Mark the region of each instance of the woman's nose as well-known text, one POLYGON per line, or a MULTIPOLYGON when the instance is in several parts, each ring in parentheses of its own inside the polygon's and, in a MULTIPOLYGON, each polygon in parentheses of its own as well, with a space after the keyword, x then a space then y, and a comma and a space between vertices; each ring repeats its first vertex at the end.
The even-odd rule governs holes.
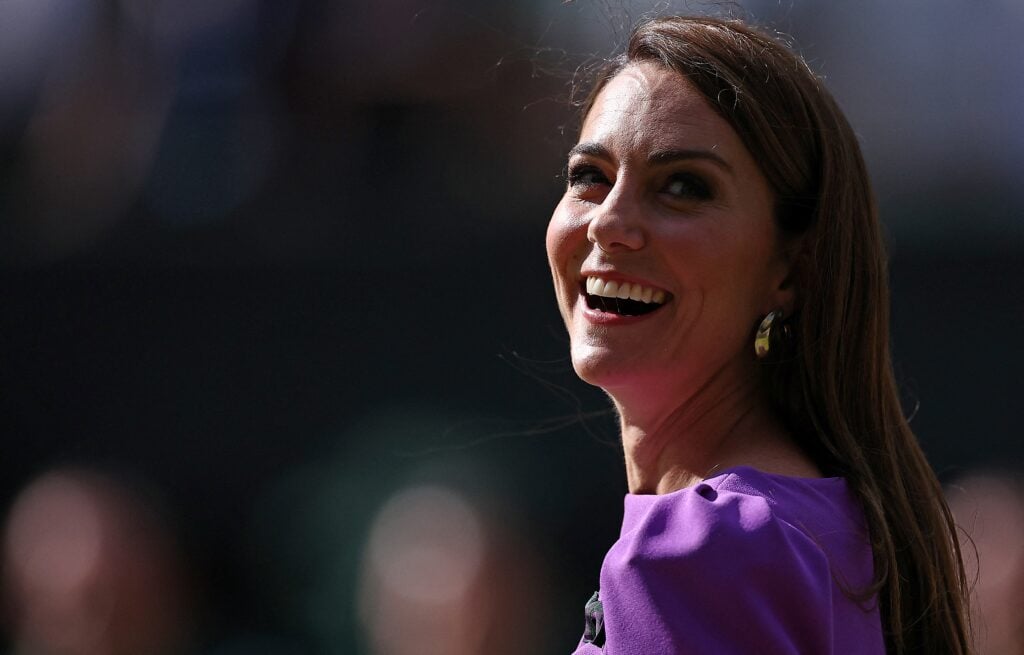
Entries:
POLYGON ((592 211, 587 230, 587 236, 589 241, 605 252, 613 252, 619 250, 636 250, 644 246, 645 236, 639 203, 627 194, 619 193, 614 188, 603 202, 592 211))

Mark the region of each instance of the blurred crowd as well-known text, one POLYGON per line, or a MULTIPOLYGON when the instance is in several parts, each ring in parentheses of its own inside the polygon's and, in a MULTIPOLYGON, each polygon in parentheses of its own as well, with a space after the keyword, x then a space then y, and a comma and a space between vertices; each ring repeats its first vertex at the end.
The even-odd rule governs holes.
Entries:
MULTIPOLYGON (((407 220, 413 212, 441 213, 442 228, 463 230, 464 241, 520 218, 512 207, 492 202, 483 173, 503 171, 507 191, 528 187, 520 172, 535 162, 530 136, 551 129, 559 109, 549 102, 545 111, 522 111, 525 104, 541 99, 562 81, 523 87, 544 56, 517 39, 517 33, 535 32, 535 12, 501 4, 483 9, 465 0, 425 4, 401 0, 356 6, 347 2, 234 0, 199 2, 99 0, 13 0, 0 5, 0 148, 5 166, 0 181, 0 258, 9 263, 34 264, 80 258, 89 262, 222 263, 348 261, 375 265, 379 256, 364 245, 382 239, 376 220, 388 214, 403 222, 412 247, 399 253, 415 260, 453 253, 433 222, 407 220), (492 101, 496 87, 506 95, 500 105, 492 101), (338 220, 348 210, 353 220, 338 220)), ((545 190, 528 191, 534 199, 545 190)))
POLYGON ((540 652, 550 647, 551 586, 548 571, 513 500, 502 496, 472 459, 446 457, 423 460, 389 480, 379 472, 359 473, 340 460, 294 471, 258 499, 259 517, 245 547, 258 553, 260 581, 273 589, 278 613, 263 630, 226 630, 203 596, 212 580, 204 579, 182 542, 175 520, 149 485, 120 473, 85 467, 56 467, 37 477, 18 493, 2 526, 2 617, 12 652, 19 655, 123 655, 352 653, 465 655, 540 652))

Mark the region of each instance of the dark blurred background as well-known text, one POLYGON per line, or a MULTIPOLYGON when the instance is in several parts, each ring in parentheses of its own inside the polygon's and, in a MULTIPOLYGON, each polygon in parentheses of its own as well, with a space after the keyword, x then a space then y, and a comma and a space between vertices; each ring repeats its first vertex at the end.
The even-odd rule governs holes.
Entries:
POLYGON ((569 99, 584 67, 616 52, 633 21, 649 12, 732 13, 787 33, 837 96, 862 140, 891 244, 896 363, 915 429, 943 482, 952 485, 977 470, 1019 482, 1024 456, 1017 418, 1024 318, 1024 46, 1024 3, 750 1, 739 4, 432 0, 328 1, 324 0, 3 0, 0 4, 0 397, 0 498, 4 512, 4 640, 11 653, 109 653, 569 653, 581 633, 583 604, 595 587, 602 556, 616 536, 625 486, 613 421, 600 394, 574 380, 550 284, 542 239, 576 123, 569 99))

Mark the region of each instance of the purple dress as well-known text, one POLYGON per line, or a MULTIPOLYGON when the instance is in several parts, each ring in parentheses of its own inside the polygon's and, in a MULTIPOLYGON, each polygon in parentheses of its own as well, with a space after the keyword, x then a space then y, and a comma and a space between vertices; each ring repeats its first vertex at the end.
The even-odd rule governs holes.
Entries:
POLYGON ((662 495, 627 495, 620 537, 607 554, 600 573, 600 591, 587 606, 587 631, 573 655, 803 654, 808 655, 885 655, 880 616, 875 602, 858 603, 843 592, 843 587, 859 591, 871 581, 874 566, 862 511, 843 478, 799 478, 770 474, 743 466, 727 469, 695 486, 662 495))

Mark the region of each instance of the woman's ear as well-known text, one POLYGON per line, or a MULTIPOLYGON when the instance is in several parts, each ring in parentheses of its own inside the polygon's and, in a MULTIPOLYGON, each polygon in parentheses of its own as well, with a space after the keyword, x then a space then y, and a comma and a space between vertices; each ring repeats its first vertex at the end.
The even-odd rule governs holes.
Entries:
POLYGON ((800 301, 800 282, 803 278, 802 274, 806 265, 804 253, 798 242, 794 242, 791 246, 783 249, 772 282, 773 286, 771 292, 774 303, 774 308, 782 309, 784 317, 790 317, 799 309, 800 301))

